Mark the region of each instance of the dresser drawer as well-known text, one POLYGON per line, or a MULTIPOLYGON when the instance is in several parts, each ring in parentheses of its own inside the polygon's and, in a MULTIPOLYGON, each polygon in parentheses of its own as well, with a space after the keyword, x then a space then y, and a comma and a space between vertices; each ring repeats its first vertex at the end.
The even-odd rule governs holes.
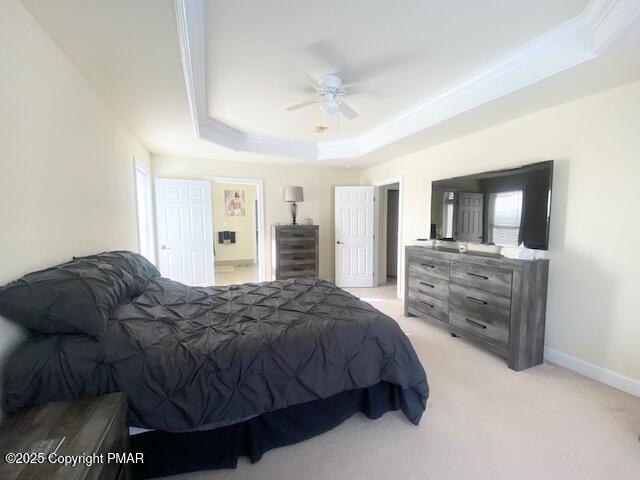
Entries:
POLYGON ((408 293, 409 301, 409 306, 432 317, 447 323, 449 315, 449 302, 415 291, 410 290, 408 293))
POLYGON ((408 259, 409 273, 428 275, 446 280, 449 279, 450 261, 448 260, 427 256, 410 255, 408 259))
POLYGON ((315 241, 315 232, 311 231, 282 230, 280 233, 280 242, 293 242, 303 240, 311 241, 315 241))
POLYGON ((285 278, 305 276, 313 276, 317 275, 315 264, 309 264, 307 265, 281 265, 280 270, 281 278, 285 278))
POLYGON ((470 287, 456 284, 452 282, 450 285, 450 304, 466 311, 482 317, 494 318, 508 323, 510 316, 510 308, 511 302, 509 298, 470 287))
POLYGON ((415 273, 410 273, 408 279, 408 285, 409 291, 416 291, 445 301, 449 301, 449 281, 428 275, 415 273))
POLYGON ((511 271, 498 268, 482 266, 463 262, 451 261, 451 280, 458 283, 501 295, 507 297, 511 297, 512 279, 512 273, 511 271))
POLYGON ((283 266, 290 265, 299 265, 310 264, 315 265, 316 257, 315 252, 302 252, 296 253, 284 254, 280 255, 279 261, 279 265, 283 266))
POLYGON ((281 240, 279 247, 279 251, 280 255, 292 254, 301 253, 311 253, 315 254, 316 248, 315 241, 309 241, 296 239, 295 241, 285 242, 281 240))
POLYGON ((282 226, 278 228, 278 232, 281 238, 300 238, 305 237, 315 239, 317 228, 312 227, 300 226, 282 226))
POLYGON ((495 317, 486 317, 465 311, 457 307, 452 305, 450 311, 449 320, 450 324, 479 338, 487 340, 503 348, 507 348, 509 340, 509 323, 503 319, 499 319, 495 317))

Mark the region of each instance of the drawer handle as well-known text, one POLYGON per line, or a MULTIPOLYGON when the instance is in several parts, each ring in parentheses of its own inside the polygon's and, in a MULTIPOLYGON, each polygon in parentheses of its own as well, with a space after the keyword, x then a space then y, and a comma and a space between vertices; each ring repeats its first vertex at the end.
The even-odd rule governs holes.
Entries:
POLYGON ((291 248, 294 249, 303 249, 306 248, 302 245, 292 245, 291 248))
POLYGON ((293 260, 304 260, 307 258, 303 257, 292 257, 293 260))
POLYGON ((482 275, 469 272, 467 274, 470 276, 487 280, 489 279, 489 277, 482 275))
POLYGON ((421 262, 421 266, 427 267, 430 268, 435 268, 435 266, 430 264, 422 263, 421 262))
POLYGON ((465 318, 465 321, 469 324, 482 329, 486 329, 488 327, 485 325, 467 318, 465 318))
POLYGON ((467 296, 466 298, 471 301, 475 303, 486 305, 489 303, 487 302, 473 297, 467 296))
POLYGON ((434 285, 426 283, 427 282, 420 281, 419 283, 424 286, 426 286, 430 288, 434 288, 434 285))
POLYGON ((434 308, 434 305, 429 303, 422 300, 420 300, 420 304, 421 303, 431 308, 434 308))

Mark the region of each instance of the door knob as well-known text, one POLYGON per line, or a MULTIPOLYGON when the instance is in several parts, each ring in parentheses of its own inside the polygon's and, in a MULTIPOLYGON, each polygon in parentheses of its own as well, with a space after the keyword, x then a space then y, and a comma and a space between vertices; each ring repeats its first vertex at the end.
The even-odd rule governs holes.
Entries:
POLYGON ((341 244, 344 242, 339 241, 336 241, 336 244, 341 244))
POLYGON ((159 248, 161 248, 161 250, 169 250, 170 248, 165 245, 163 245, 159 248))

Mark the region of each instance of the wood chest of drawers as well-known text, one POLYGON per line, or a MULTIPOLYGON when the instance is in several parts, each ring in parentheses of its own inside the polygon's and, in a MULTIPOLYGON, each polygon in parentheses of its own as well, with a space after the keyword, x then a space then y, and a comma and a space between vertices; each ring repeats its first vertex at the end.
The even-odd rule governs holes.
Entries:
POLYGON ((319 229, 317 225, 273 225, 272 230, 272 275, 275 280, 299 277, 319 277, 319 254, 318 241, 319 229))
POLYGON ((515 260, 492 254, 472 253, 460 253, 454 250, 415 246, 408 246, 406 250, 405 286, 405 315, 419 316, 443 326, 453 334, 465 337, 506 358, 511 369, 520 370, 542 363, 543 358, 548 269, 548 260, 544 259, 527 261, 515 260))

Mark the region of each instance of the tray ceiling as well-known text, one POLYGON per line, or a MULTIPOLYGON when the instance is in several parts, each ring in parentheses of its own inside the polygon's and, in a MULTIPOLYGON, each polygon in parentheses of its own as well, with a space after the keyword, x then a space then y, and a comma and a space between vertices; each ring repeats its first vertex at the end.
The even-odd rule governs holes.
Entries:
POLYGON ((400 8, 390 2, 365 0, 346 2, 231 1, 176 0, 176 4, 184 67, 195 130, 198 137, 237 150, 319 160, 356 157, 372 152, 482 104, 598 56, 638 13, 640 2, 608 0, 529 1, 517 0, 490 3, 461 0, 405 1, 400 8), (324 116, 315 105, 292 113, 284 109, 291 104, 314 98, 308 91, 309 78, 339 72, 356 93, 347 100, 361 115, 351 122, 338 115, 324 116), (315 132, 316 125, 328 127, 320 134, 315 132))
POLYGON ((325 2, 265 0, 224 2, 216 0, 112 0, 105 2, 78 0, 21 0, 26 8, 87 80, 92 89, 154 154, 259 162, 305 162, 327 166, 363 168, 586 95, 640 79, 640 0, 595 0, 587 1, 507 0, 484 2, 472 0, 430 0, 394 2, 403 8, 390 9, 386 1, 325 2), (284 108, 307 99, 305 73, 314 77, 337 69, 358 93, 346 99, 361 115, 356 121, 323 119, 315 108, 289 113, 284 108), (312 129, 320 123, 329 122, 329 130, 318 136, 312 129))

